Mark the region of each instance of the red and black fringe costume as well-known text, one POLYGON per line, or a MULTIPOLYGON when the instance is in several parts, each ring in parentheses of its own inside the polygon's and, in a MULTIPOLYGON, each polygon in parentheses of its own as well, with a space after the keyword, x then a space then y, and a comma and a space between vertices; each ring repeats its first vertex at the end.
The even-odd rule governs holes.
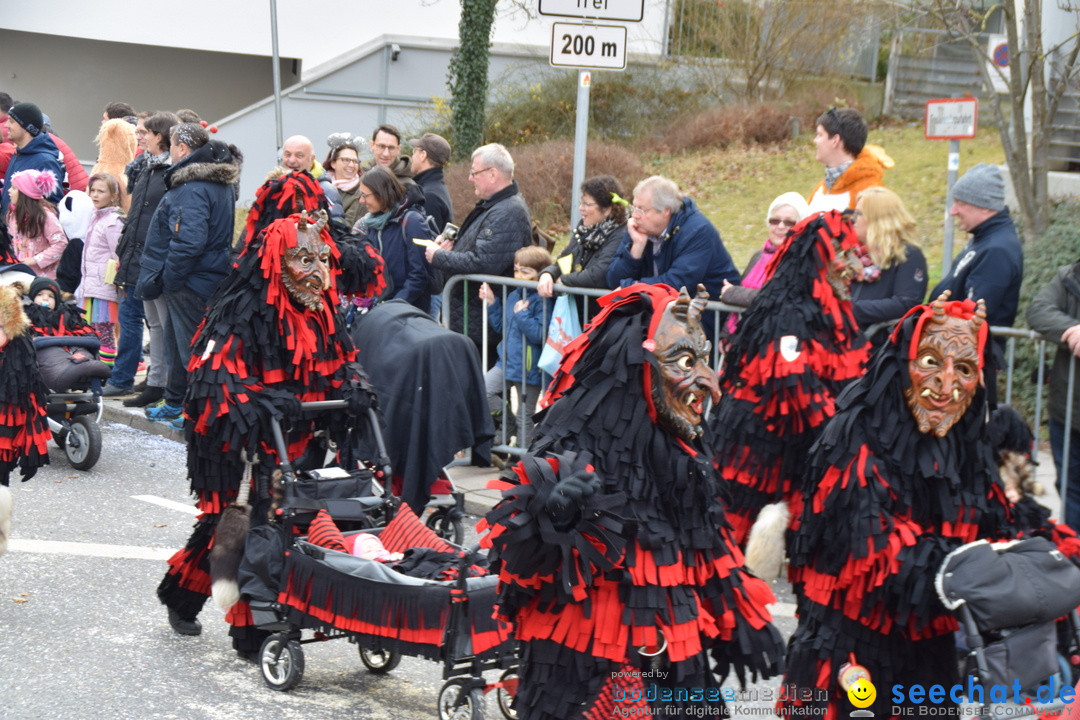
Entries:
POLYGON ((329 213, 329 205, 318 181, 307 171, 298 170, 270 176, 256 192, 256 196, 246 217, 245 226, 238 243, 238 250, 242 251, 252 239, 273 222, 299 212, 325 210, 329 213))
POLYGON ((824 424, 835 413, 835 397, 846 383, 862 374, 871 347, 859 331, 849 300, 838 299, 827 277, 830 266, 839 261, 833 240, 844 250, 856 248, 859 242, 851 225, 836 211, 811 216, 795 226, 766 269, 766 282, 740 320, 719 385, 723 394, 710 419, 718 452, 717 458, 728 495, 728 515, 738 543, 744 547, 752 525, 764 505, 787 499, 792 518, 799 518, 801 497, 798 492, 806 455, 824 424))
MULTIPOLYGON (((877 718, 889 718, 893 702, 887 689, 898 683, 948 686, 959 681, 953 634, 958 626, 951 613, 942 606, 934 589, 934 576, 951 549, 980 538, 997 539, 1014 533, 987 436, 985 389, 980 385, 968 410, 944 437, 920 432, 902 393, 910 383, 908 360, 916 350, 924 306, 919 306, 905 318, 875 357, 865 376, 850 385, 838 400, 837 414, 823 431, 808 460, 802 521, 789 546, 790 562, 803 587, 798 602, 798 627, 788 643, 786 687, 818 688, 817 698, 801 702, 793 692, 785 711, 799 717, 801 708, 815 707, 825 715, 808 713, 811 717, 847 718, 852 709, 836 675, 851 653, 868 671, 879 694, 871 709, 877 718)), ((976 305, 968 301, 947 303, 947 313, 970 317, 976 305)))
MULTIPOLYGON (((351 420, 343 413, 323 413, 315 416, 283 417, 294 402, 347 398, 350 392, 369 392, 356 358, 356 351, 336 311, 339 287, 360 293, 382 291, 382 260, 368 244, 353 240, 336 244, 324 228, 321 239, 331 248, 331 285, 324 291, 322 311, 317 312, 294 305, 282 281, 282 258, 287 248, 296 246, 298 214, 270 224, 244 249, 232 271, 209 302, 207 314, 196 333, 189 363, 189 388, 185 403, 188 476, 201 514, 187 545, 170 559, 168 571, 158 589, 159 600, 187 620, 194 619, 210 594, 209 550, 220 513, 239 491, 245 451, 258 457, 252 486, 253 525, 266 520, 257 503, 267 493, 267 477, 279 461, 267 423, 270 413, 282 419, 291 458, 303 470, 305 453, 310 447, 317 468, 326 446, 313 441, 317 432, 347 448, 351 420)), ((237 650, 256 651, 247 603, 237 603, 228 615, 237 650)))
POLYGON ((49 463, 47 443, 52 438, 46 419, 47 389, 38 371, 35 352, 31 339, 30 323, 23 310, 21 297, 16 289, 4 285, 0 290, 0 325, 8 337, 8 342, 0 348, 0 485, 7 486, 13 469, 20 468, 23 481, 30 479, 38 468, 49 463))
POLYGON ((34 333, 41 336, 96 336, 95 330, 86 322, 81 310, 72 303, 58 302, 58 308, 52 309, 32 303, 26 307, 26 312, 34 333))
POLYGON ((569 345, 554 379, 532 451, 506 478, 503 500, 481 521, 500 579, 498 614, 513 622, 523 648, 516 708, 524 720, 610 718, 614 708, 665 707, 668 715, 680 717, 686 708, 723 705, 721 698, 689 695, 690 701, 643 700, 650 691, 714 691, 732 667, 742 680, 747 672, 767 676, 779 672, 783 643, 765 606, 775 600, 767 584, 744 571, 742 555, 731 536, 707 437, 690 445, 658 426, 649 387, 660 378, 657 360, 642 344, 653 335, 664 307, 678 296, 670 287, 636 284, 600 299, 602 310, 585 332, 569 345), (556 530, 543 507, 557 481, 587 464, 594 469, 602 488, 584 503, 578 524, 565 531, 556 530), (667 646, 658 657, 645 657, 638 649, 654 650, 667 646), (640 673, 655 668, 667 674, 651 678, 640 673))

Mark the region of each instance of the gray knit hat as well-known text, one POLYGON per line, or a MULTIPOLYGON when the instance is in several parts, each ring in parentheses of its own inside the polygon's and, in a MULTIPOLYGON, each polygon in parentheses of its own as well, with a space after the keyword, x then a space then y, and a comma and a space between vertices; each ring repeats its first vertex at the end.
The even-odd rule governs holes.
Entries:
POLYGON ((954 185, 952 191, 952 198, 977 207, 997 211, 1003 210, 1005 206, 1005 189, 1003 177, 996 166, 983 163, 979 163, 968 170, 954 185))

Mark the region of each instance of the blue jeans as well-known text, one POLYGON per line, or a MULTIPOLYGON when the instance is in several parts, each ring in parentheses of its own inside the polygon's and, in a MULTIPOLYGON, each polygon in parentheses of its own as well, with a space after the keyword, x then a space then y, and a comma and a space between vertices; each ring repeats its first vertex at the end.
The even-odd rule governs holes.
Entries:
POLYGON ((121 335, 112 373, 108 384, 125 389, 132 387, 139 363, 142 359, 144 312, 142 299, 137 296, 133 288, 124 292, 119 304, 118 313, 121 335))
POLYGON ((187 365, 191 355, 191 343, 199 324, 202 320, 206 310, 206 299, 186 288, 173 292, 166 290, 162 295, 168 311, 164 320, 164 327, 166 358, 169 370, 164 395, 165 401, 172 406, 182 405, 187 387, 187 365))
POLYGON ((1058 475, 1056 484, 1062 501, 1061 519, 1072 528, 1080 528, 1080 429, 1080 417, 1074 417, 1071 431, 1067 483, 1067 499, 1062 492, 1063 458, 1065 431, 1064 423, 1051 419, 1049 423, 1050 440, 1053 458, 1058 475))

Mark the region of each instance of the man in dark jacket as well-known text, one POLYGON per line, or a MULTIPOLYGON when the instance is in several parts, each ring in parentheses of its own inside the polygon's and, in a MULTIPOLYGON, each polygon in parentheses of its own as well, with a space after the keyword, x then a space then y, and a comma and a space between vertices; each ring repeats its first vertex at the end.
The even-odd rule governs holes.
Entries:
POLYGON ((186 369, 193 335, 203 316, 208 299, 231 268, 231 245, 234 225, 235 185, 239 176, 241 156, 236 148, 217 141, 210 141, 207 131, 193 122, 172 127, 170 153, 173 163, 164 178, 167 190, 153 216, 143 251, 138 289, 145 301, 164 297, 167 311, 164 325, 169 374, 164 395, 165 404, 147 410, 148 418, 173 422, 180 418, 186 387, 186 369))
POLYGON ((1031 302, 1026 314, 1029 326, 1050 341, 1059 344, 1049 381, 1049 428, 1052 453, 1058 475, 1057 482, 1059 493, 1063 498, 1063 521, 1072 527, 1080 527, 1080 433, 1077 429, 1080 425, 1080 372, 1075 373, 1072 398, 1068 393, 1069 366, 1080 358, 1080 262, 1058 268, 1054 277, 1031 302), (1066 416, 1071 402, 1072 406, 1069 459, 1064 459, 1064 445, 1066 434, 1066 416), (1062 484, 1068 487, 1063 493, 1062 484))
POLYGON ((703 283, 711 297, 720 297, 724 279, 738 285, 740 276, 716 229, 690 198, 684 196, 672 180, 659 176, 652 176, 640 182, 634 189, 632 215, 627 224, 627 231, 606 275, 608 287, 615 289, 639 282, 668 285, 675 289, 684 288, 692 289, 703 283))
MULTIPOLYGON (((953 185, 953 203, 949 211, 959 229, 971 233, 971 239, 962 252, 954 259, 949 273, 930 293, 930 298, 936 298, 945 290, 950 290, 952 300, 985 300, 987 320, 991 326, 1012 326, 1018 310, 1020 288, 1023 277, 1023 254, 1022 245, 1005 202, 1004 178, 995 166, 981 163, 972 167, 953 185)), ((995 343, 988 343, 985 372, 988 401, 992 409, 997 406, 996 374, 1004 359, 1004 342, 995 338, 995 343)))
MULTIPOLYGON (((477 148, 473 153, 469 177, 479 201, 463 222, 454 240, 445 239, 426 249, 426 260, 447 277, 477 273, 513 277, 514 252, 532 242, 530 213, 513 177, 514 161, 504 146, 494 143, 477 148)), ((482 348, 482 324, 483 304, 478 298, 475 284, 469 287, 466 298, 466 283, 457 283, 449 296, 449 327, 458 332, 466 332, 478 348, 482 348)), ((494 336, 489 339, 489 357, 485 367, 492 365, 498 338, 494 336)))
POLYGON ((33 169, 52 172, 57 180, 56 188, 52 194, 44 198, 56 205, 63 196, 62 183, 66 173, 60 162, 58 149, 44 129, 44 121, 42 111, 34 104, 24 102, 15 104, 8 112, 6 124, 10 140, 16 147, 15 153, 10 159, 0 200, 0 219, 6 215, 10 199, 10 178, 22 170, 33 169))
POLYGON ((451 149, 447 141, 437 134, 427 133, 420 138, 408 141, 413 151, 411 158, 411 169, 414 181, 423 190, 425 208, 428 215, 434 220, 437 232, 442 232, 447 223, 453 221, 453 205, 444 178, 444 166, 450 161, 451 149))
POLYGON ((162 299, 144 301, 137 291, 143 249, 155 211, 166 191, 165 176, 170 166, 170 132, 180 119, 171 112, 153 114, 141 121, 145 133, 139 141, 144 151, 129 167, 137 162, 141 166, 131 186, 132 200, 125 226, 117 247, 119 265, 114 283, 125 291, 119 305, 120 339, 112 375, 103 392, 104 396, 117 396, 132 393, 135 375, 142 356, 144 319, 150 330, 150 368, 147 374, 145 391, 123 402, 128 407, 144 407, 162 399, 168 371, 162 322, 167 310, 162 299))

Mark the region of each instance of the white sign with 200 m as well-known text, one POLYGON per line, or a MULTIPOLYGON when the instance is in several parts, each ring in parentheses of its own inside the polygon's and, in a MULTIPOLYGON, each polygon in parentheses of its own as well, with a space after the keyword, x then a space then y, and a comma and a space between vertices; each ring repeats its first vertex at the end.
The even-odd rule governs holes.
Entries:
POLYGON ((552 27, 552 36, 550 61, 551 65, 561 67, 590 68, 614 70, 624 70, 626 65, 627 30, 625 26, 600 25, 556 22, 552 27))

